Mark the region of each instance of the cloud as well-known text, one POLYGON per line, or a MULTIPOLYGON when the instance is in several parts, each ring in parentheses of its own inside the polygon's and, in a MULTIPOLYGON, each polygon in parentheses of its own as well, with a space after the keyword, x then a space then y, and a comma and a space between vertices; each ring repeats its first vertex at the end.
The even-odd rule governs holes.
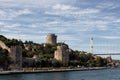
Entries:
POLYGON ((6 29, 2 29, 4 28, 0 29, 0 32, 10 32, 10 30, 6 29))
POLYGON ((45 14, 54 15, 66 16, 70 16, 83 15, 95 14, 100 12, 101 11, 97 9, 93 9, 89 8, 87 9, 81 9, 77 10, 67 9, 64 11, 63 9, 59 10, 56 10, 46 11, 45 14))
POLYGON ((79 39, 75 37, 76 36, 62 34, 63 35, 59 35, 58 39, 62 41, 72 41, 79 40, 79 39))
POLYGON ((76 7, 75 7, 68 5, 61 4, 57 4, 53 6, 52 5, 52 9, 61 10, 61 11, 70 10, 74 10, 78 8, 76 7))
POLYGON ((85 31, 83 32, 98 30, 108 30, 109 28, 108 23, 109 25, 109 22, 100 20, 82 20, 84 21, 79 20, 71 21, 66 21, 57 19, 53 21, 45 21, 41 23, 33 23, 29 25, 25 25, 28 26, 30 28, 34 29, 33 30, 37 28, 39 31, 36 31, 36 33, 46 33, 46 32, 50 33, 54 32, 55 33, 62 33, 60 34, 65 33, 76 33, 80 34, 78 33, 85 31), (71 26, 72 24, 72 28, 71 26))
POLYGON ((101 11, 98 9, 93 9, 89 8, 87 9, 83 9, 79 11, 74 13, 73 11, 73 14, 77 14, 81 15, 84 14, 82 15, 87 14, 92 14, 99 13, 101 11))
POLYGON ((19 34, 19 35, 14 33, 10 33, 8 34, 4 34, 5 37, 6 35, 6 37, 11 39, 15 38, 16 39, 21 39, 23 41, 27 41, 25 40, 31 41, 38 42, 36 43, 41 43, 45 42, 45 37, 47 36, 41 35, 37 36, 39 35, 34 35, 34 38, 31 38, 31 35, 26 34, 28 35, 24 34, 19 34))
POLYGON ((97 36, 99 37, 95 36, 98 38, 106 39, 110 39, 115 40, 120 39, 120 36, 97 36))
POLYGON ((21 26, 21 24, 17 23, 10 23, 0 22, 0 27, 5 28, 15 28, 21 26))
POLYGON ((32 12, 30 10, 26 9, 21 10, 7 9, 0 9, 0 20, 10 20, 17 17, 21 15, 25 15, 32 14, 32 12))
POLYGON ((17 30, 15 30, 11 32, 11 29, 7 29, 3 28, 1 30, 0 29, 1 33, 13 34, 17 34, 17 35, 21 34, 21 31, 17 30))
POLYGON ((111 2, 107 2, 103 3, 100 3, 97 7, 97 8, 104 9, 112 9, 119 8, 120 6, 118 4, 111 2))
POLYGON ((112 22, 119 23, 120 23, 120 19, 117 19, 112 22))
POLYGON ((72 4, 77 0, 72 1, 67 0, 28 0, 30 1, 25 0, 21 0, 17 1, 13 0, 0 0, 0 7, 8 8, 12 7, 10 8, 14 7, 27 8, 44 8, 48 7, 52 5, 58 4, 61 3, 59 4, 64 3, 68 3, 68 1, 69 1, 69 5, 71 3, 72 4))

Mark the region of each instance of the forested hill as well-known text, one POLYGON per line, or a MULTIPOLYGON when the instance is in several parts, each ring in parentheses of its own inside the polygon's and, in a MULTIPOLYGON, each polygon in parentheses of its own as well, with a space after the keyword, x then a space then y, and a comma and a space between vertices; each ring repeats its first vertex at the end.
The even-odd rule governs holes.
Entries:
MULTIPOLYGON (((54 53, 57 48, 57 46, 62 44, 68 46, 67 44, 63 43, 57 43, 57 45, 52 45, 44 43, 38 44, 31 41, 27 41, 23 42, 21 40, 13 39, 9 39, 5 37, 2 35, 0 35, 0 40, 4 42, 8 47, 18 45, 22 46, 22 52, 23 50, 22 54, 23 58, 27 57, 28 58, 33 58, 35 54, 36 55, 39 56, 41 60, 41 61, 36 63, 40 64, 37 66, 45 67, 49 67, 53 66, 58 67, 56 66, 61 66, 61 63, 60 62, 55 60, 54 57, 54 53)), ((98 66, 97 67, 110 65, 109 61, 108 63, 106 59, 99 56, 94 56, 93 54, 85 52, 86 51, 81 51, 69 49, 71 50, 71 53, 69 55, 69 63, 68 61, 69 65, 67 66, 79 66, 77 65, 81 66, 90 67, 94 67, 98 66)), ((27 65, 26 64, 24 65, 23 63, 23 67, 27 65)), ((4 52, 0 52, 1 53, 2 53, 4 52)), ((2 51, 2 49, 0 50, 2 51)), ((2 61, 2 58, 1 59, 2 61)))

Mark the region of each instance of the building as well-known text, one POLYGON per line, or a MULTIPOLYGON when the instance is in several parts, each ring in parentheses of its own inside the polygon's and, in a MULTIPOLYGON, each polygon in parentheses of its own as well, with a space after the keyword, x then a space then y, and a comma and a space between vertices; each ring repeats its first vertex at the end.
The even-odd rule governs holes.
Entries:
POLYGON ((55 50, 54 57, 55 59, 62 62, 64 66, 67 66, 68 65, 69 57, 69 50, 68 46, 64 45, 60 45, 62 46, 58 46, 56 52, 55 50))
POLYGON ((10 63, 10 69, 14 70, 18 70, 22 69, 22 47, 20 46, 11 46, 9 55, 12 60, 11 59, 12 63, 11 65, 10 63))
POLYGON ((112 60, 111 56, 108 56, 107 58, 106 56, 107 64, 108 62, 107 66, 112 66, 112 67, 116 66, 115 62, 112 60))
POLYGON ((22 60, 23 64, 23 67, 33 67, 33 64, 34 66, 36 62, 40 62, 41 61, 41 57, 38 55, 33 55, 33 57, 32 58, 28 57, 23 57, 23 62, 22 60))
POLYGON ((107 56, 109 57, 106 57, 107 62, 112 63, 112 59, 111 56, 107 56))
POLYGON ((57 36, 54 34, 48 34, 46 38, 46 42, 47 44, 56 45, 57 41, 57 36))

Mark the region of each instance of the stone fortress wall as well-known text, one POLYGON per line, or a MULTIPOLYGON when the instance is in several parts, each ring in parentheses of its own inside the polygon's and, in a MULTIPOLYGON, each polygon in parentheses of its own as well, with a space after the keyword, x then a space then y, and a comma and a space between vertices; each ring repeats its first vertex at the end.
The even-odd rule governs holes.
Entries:
POLYGON ((11 46, 10 49, 10 55, 8 55, 12 58, 13 62, 13 65, 9 66, 12 68, 10 69, 15 69, 20 70, 22 67, 22 47, 20 46, 11 46))
POLYGON ((65 45, 60 45, 62 46, 57 46, 57 49, 54 54, 54 58, 57 60, 61 61, 65 67, 66 66, 68 65, 69 57, 69 48, 65 45))
POLYGON ((9 66, 11 70, 12 69, 16 69, 20 70, 22 67, 22 47, 20 46, 11 46, 10 48, 7 46, 6 45, 3 41, 0 40, 0 46, 3 50, 4 49, 8 50, 9 54, 9 56, 12 60, 10 61, 14 62, 9 66))

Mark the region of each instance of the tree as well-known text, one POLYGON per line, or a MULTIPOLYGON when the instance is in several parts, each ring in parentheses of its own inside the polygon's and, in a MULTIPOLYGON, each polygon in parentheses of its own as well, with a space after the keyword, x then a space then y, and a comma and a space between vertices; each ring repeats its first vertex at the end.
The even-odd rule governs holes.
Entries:
POLYGON ((0 67, 1 67, 5 70, 9 69, 8 68, 9 63, 10 65, 10 57, 8 55, 8 51, 4 49, 0 48, 0 67))
POLYGON ((99 67, 104 66, 104 61, 101 57, 97 56, 96 56, 95 60, 96 62, 96 66, 99 67))
POLYGON ((52 61, 52 66, 55 67, 61 67, 62 66, 62 62, 55 59, 53 60, 52 61))

